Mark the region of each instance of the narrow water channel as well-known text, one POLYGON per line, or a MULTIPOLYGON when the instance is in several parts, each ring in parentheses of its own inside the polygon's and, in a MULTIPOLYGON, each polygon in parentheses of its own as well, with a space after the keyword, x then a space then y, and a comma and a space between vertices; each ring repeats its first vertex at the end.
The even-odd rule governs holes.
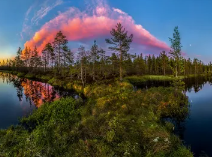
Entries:
POLYGON ((212 156, 212 82, 210 78, 195 78, 192 80, 187 80, 186 82, 187 90, 186 95, 188 96, 190 104, 190 110, 188 118, 183 122, 180 123, 180 130, 178 130, 181 139, 183 140, 184 144, 191 147, 191 151, 194 152, 194 156, 196 157, 203 156, 212 156))

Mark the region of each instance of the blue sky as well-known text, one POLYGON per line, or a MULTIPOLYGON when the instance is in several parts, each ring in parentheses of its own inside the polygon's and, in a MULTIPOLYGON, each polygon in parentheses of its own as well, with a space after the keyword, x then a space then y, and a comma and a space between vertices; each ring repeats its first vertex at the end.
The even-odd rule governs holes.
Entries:
MULTIPOLYGON (((35 36, 35 33, 40 31, 39 35, 42 35, 41 30, 47 31, 47 27, 43 27, 45 23, 48 27, 48 34, 53 30, 49 22, 52 19, 55 24, 55 18, 63 14, 72 7, 77 8, 73 11, 81 11, 77 16, 86 16, 94 17, 92 10, 96 10, 97 7, 104 8, 109 7, 110 11, 107 8, 107 11, 95 16, 103 16, 113 20, 120 20, 120 16, 130 20, 132 24, 128 26, 129 30, 127 31, 137 34, 136 31, 141 31, 138 33, 146 33, 141 30, 135 30, 135 25, 140 25, 156 39, 150 40, 157 43, 149 48, 145 41, 151 39, 145 38, 142 34, 136 37, 136 43, 133 47, 132 51, 137 53, 156 54, 165 46, 157 46, 162 42, 168 45, 170 45, 168 38, 172 36, 173 30, 175 26, 179 26, 180 33, 181 33, 183 49, 187 56, 192 58, 197 57, 205 62, 209 62, 212 58, 211 50, 212 48, 212 20, 211 22, 212 13, 211 9, 212 1, 206 0, 157 0, 135 0, 131 1, 115 0, 76 0, 51 0, 0 0, 0 58, 8 58, 14 56, 19 45, 23 48, 25 43, 28 42, 38 44, 31 39, 35 36), (120 10, 126 14, 119 13, 115 14, 113 7, 120 10)), ((81 44, 90 45, 94 39, 98 39, 100 44, 104 47, 104 38, 109 35, 103 33, 95 34, 92 39, 92 34, 83 37, 79 28, 79 34, 80 38, 75 38, 71 37, 72 31, 65 29, 65 31, 70 31, 69 39, 71 48, 76 49, 81 44)), ((72 22, 76 14, 70 13, 64 17, 72 22)), ((63 29, 64 27, 62 23, 54 25, 54 29, 63 29)), ((38 41, 40 42, 47 41, 44 37, 38 41)), ((80 23, 87 24, 83 22, 82 18, 80 23)), ((102 27, 100 31, 106 29, 102 27)), ((93 25, 97 25, 95 21, 93 25)))

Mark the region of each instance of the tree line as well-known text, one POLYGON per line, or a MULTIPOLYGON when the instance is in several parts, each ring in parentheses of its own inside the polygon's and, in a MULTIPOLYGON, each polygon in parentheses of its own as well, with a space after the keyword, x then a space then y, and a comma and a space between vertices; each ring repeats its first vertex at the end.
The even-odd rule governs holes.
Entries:
POLYGON ((180 34, 176 26, 174 30, 173 37, 169 38, 171 43, 170 52, 163 51, 157 56, 153 55, 143 56, 143 53, 133 54, 129 54, 130 46, 133 40, 133 34, 129 34, 122 25, 123 24, 119 23, 112 29, 110 33, 112 37, 104 41, 109 45, 108 49, 113 52, 112 55, 107 55, 105 50, 98 46, 97 42, 95 40, 89 51, 81 45, 75 54, 68 46, 68 41, 65 35, 60 30, 56 35, 54 41, 51 43, 47 43, 41 52, 38 52, 36 45, 34 48, 26 47, 22 50, 19 46, 15 59, 10 59, 0 62, 0 70, 10 70, 27 73, 40 74, 51 74, 56 77, 65 78, 69 78, 73 80, 81 80, 82 84, 84 85, 89 82, 94 82, 100 80, 109 79, 119 77, 121 82, 124 76, 139 75, 173 75, 176 77, 180 75, 188 76, 194 74, 196 75, 206 73, 211 73, 212 67, 211 61, 209 64, 205 64, 196 58, 192 60, 189 58, 187 59, 182 56, 181 47, 182 49, 180 34))

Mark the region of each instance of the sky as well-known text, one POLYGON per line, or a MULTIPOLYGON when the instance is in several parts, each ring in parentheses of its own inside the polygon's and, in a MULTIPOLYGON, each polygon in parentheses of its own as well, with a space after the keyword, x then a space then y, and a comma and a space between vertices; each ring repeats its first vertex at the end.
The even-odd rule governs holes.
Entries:
POLYGON ((95 39, 97 44, 107 51, 109 46, 105 43, 105 39, 110 37, 110 30, 120 21, 129 33, 134 35, 133 42, 131 46, 130 53, 142 54, 146 55, 153 54, 157 55, 164 50, 169 53, 170 47, 169 37, 172 37, 174 27, 178 25, 181 36, 182 50, 186 58, 198 58, 207 63, 212 61, 212 11, 211 12, 212 1, 208 0, 133 0, 47 0, 0 0, 0 59, 11 58, 15 56, 18 47, 32 47, 37 46, 40 52, 45 44, 53 41, 56 33, 61 30, 66 36, 69 41, 69 47, 76 52, 78 47, 82 45, 89 49, 95 39))

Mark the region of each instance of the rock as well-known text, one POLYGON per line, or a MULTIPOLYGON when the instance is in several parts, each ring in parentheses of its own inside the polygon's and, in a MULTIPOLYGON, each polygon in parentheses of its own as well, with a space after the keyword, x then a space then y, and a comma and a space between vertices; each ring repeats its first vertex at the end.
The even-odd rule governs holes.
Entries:
POLYGON ((154 142, 158 142, 159 138, 160 137, 156 137, 153 141, 154 142))

